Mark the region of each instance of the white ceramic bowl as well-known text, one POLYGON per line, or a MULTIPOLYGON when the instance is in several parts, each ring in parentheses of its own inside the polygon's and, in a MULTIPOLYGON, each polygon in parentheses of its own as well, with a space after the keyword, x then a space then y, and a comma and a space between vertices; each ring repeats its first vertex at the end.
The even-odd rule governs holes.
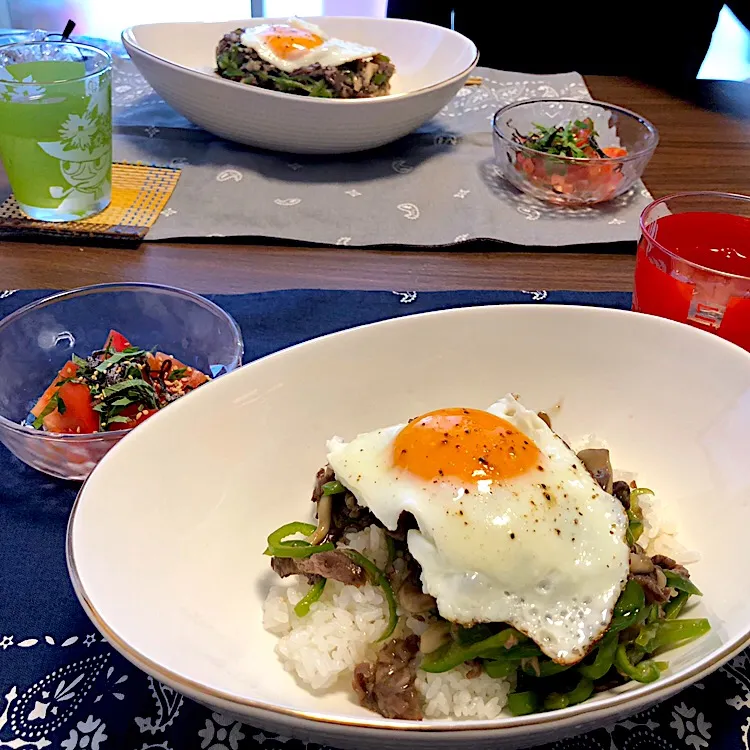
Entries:
POLYGON ((69 568, 77 594, 98 628, 122 654, 153 676, 198 701, 274 731, 351 748, 519 748, 590 728, 651 705, 717 668, 750 641, 750 599, 743 595, 750 562, 750 472, 746 471, 750 435, 750 354, 715 336, 672 322, 635 313, 589 308, 522 305, 460 309, 407 317, 320 338, 253 363, 182 399, 133 432, 105 456, 82 489, 72 513, 68 539, 69 568), (555 428, 572 438, 593 432, 609 441, 616 466, 634 471, 678 510, 681 543, 703 555, 690 571, 705 595, 691 616, 708 616, 714 627, 709 635, 668 655, 670 669, 659 681, 646 685, 632 683, 562 711, 485 721, 390 721, 361 708, 346 690, 322 696, 306 692, 280 664, 274 652, 276 637, 262 630, 261 603, 273 578, 264 550, 267 533, 284 523, 310 515, 312 477, 325 459, 325 440, 335 434, 350 436, 446 405, 485 407, 507 391, 516 391, 530 408, 547 409, 559 403, 555 428))
POLYGON ((468 38, 448 29, 415 21, 377 18, 324 17, 308 19, 322 27, 329 35, 375 47, 392 58, 396 68, 391 95, 372 99, 344 100, 317 99, 270 91, 222 79, 215 72, 215 48, 224 34, 237 28, 282 21, 286 19, 248 19, 214 23, 162 23, 133 26, 121 34, 126 49, 144 77, 165 100, 188 119, 212 133, 243 144, 293 153, 333 154, 359 151, 383 145, 410 133, 440 111, 460 89, 478 61, 477 47, 468 38))

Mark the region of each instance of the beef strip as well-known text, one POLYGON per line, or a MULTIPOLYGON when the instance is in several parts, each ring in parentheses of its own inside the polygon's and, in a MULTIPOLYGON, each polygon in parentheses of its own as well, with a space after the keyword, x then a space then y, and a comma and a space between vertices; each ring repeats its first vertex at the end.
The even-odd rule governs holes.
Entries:
POLYGON ((272 557, 271 562, 272 569, 282 578, 294 575, 303 575, 316 577, 322 577, 339 581, 347 585, 361 586, 367 581, 365 569, 340 550, 315 553, 307 558, 292 558, 272 557))
POLYGON ((646 575, 638 574, 632 576, 633 580, 637 581, 642 587, 646 596, 647 603, 655 602, 661 604, 666 602, 671 597, 667 588, 660 587, 656 577, 652 575, 646 575))
POLYGON ((611 494, 619 500, 625 510, 630 509, 630 497, 631 493, 630 488, 626 482, 622 481, 617 481, 613 483, 612 493, 611 494))
POLYGON ((654 555, 651 559, 654 565, 661 567, 662 569, 671 571, 687 579, 690 579, 690 573, 686 568, 671 558, 663 555, 654 555))
POLYGON ((413 634, 405 638, 393 639, 378 652, 375 663, 368 662, 360 663, 355 667, 352 684, 362 706, 378 713, 386 718, 394 719, 419 720, 423 719, 421 700, 415 685, 419 647, 419 638, 413 634))
POLYGON ((328 483, 335 480, 335 474, 329 464, 319 470, 316 475, 315 483, 311 500, 317 504, 323 495, 323 486, 328 483))

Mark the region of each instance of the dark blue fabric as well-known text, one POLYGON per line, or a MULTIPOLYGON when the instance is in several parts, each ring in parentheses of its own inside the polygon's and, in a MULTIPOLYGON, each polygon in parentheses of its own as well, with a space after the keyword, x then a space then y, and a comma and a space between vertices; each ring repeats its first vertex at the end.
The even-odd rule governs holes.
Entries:
MULTIPOLYGON (((0 746, 106 750, 183 750, 301 749, 305 745, 293 739, 279 738, 200 707, 152 680, 114 653, 80 609, 68 580, 64 551, 66 522, 78 485, 49 478, 25 466, 0 446, 0 746)), ((246 361, 309 338, 348 327, 397 316, 455 306, 517 302, 578 304, 628 308, 631 297, 626 293, 518 292, 461 292, 429 293, 330 291, 285 291, 213 298, 237 319, 245 335, 246 361)), ((550 746, 558 750, 665 750, 715 748, 720 750, 747 749, 750 720, 750 662, 744 654, 711 677, 645 713, 590 734, 550 746)), ((43 294, 39 292, 0 293, 0 318, 43 294)))

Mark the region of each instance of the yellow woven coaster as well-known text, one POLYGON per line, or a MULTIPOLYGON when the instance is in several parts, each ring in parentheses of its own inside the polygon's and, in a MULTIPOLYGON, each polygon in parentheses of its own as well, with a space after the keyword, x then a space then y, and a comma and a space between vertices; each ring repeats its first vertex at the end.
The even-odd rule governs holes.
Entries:
POLYGON ((142 240, 165 207, 179 180, 180 170, 175 168, 123 163, 114 163, 112 174, 112 199, 110 205, 100 214, 79 221, 58 223, 37 221, 24 214, 13 196, 5 200, 0 207, 0 232, 10 232, 25 238, 42 235, 47 238, 88 239, 108 238, 129 242, 142 240))

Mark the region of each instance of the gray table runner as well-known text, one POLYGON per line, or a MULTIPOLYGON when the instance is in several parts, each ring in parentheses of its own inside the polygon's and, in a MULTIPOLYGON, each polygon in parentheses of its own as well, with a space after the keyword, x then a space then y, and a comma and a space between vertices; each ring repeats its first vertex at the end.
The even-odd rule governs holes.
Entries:
POLYGON ((476 239, 490 239, 528 246, 562 246, 635 240, 638 235, 638 216, 651 197, 640 182, 630 193, 602 206, 575 209, 553 206, 524 195, 497 177, 493 160, 491 118, 498 108, 513 101, 542 97, 591 98, 580 74, 572 73, 531 79, 521 74, 478 68, 483 85, 463 88, 435 119, 415 133, 394 144, 367 153, 333 157, 284 155, 256 150, 219 139, 192 125, 163 102, 142 78, 131 61, 120 53, 115 56, 115 159, 181 167, 182 173, 176 192, 147 237, 152 240, 191 237, 260 237, 328 245, 375 246, 449 246, 476 239))

